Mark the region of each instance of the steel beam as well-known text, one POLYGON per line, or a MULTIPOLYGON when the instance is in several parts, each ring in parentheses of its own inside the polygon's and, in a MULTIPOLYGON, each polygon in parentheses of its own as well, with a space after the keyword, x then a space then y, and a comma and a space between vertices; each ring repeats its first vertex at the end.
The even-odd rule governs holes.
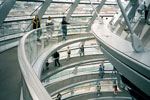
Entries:
POLYGON ((75 9, 78 5, 80 2, 80 0, 75 0, 71 7, 66 16, 67 20, 67 22, 73 13, 75 9))
MULTIPOLYGON (((28 17, 15 17, 12 19, 13 18, 9 19, 7 19, 3 22, 6 23, 14 22, 25 21, 31 20, 35 17, 34 16, 30 16, 28 17)), ((77 17, 92 17, 92 14, 72 14, 72 17, 76 18, 77 17)), ((52 18, 61 18, 65 15, 51 15, 52 18)), ((100 16, 107 17, 113 17, 114 14, 104 15, 106 14, 100 14, 100 16)), ((47 19, 49 15, 45 15, 41 18, 43 19, 47 19)))
POLYGON ((133 49, 137 52, 143 52, 144 50, 144 46, 141 40, 137 37, 132 28, 128 17, 127 16, 122 4, 120 0, 117 0, 118 5, 121 11, 127 25, 131 35, 131 41, 133 49))
POLYGON ((31 2, 44 2, 46 0, 18 0, 16 1, 20 1, 31 2))
MULTIPOLYGON (((59 3, 72 4, 75 2, 71 1, 52 1, 52 3, 59 3)), ((16 1, 21 1, 34 2, 44 2, 46 0, 18 0, 16 1)), ((118 5, 116 3, 112 2, 106 2, 105 5, 118 5)), ((91 4, 91 3, 86 1, 82 1, 78 4, 91 4)), ((93 5, 99 5, 99 2, 95 2, 94 0, 93 5)))
POLYGON ((39 18, 41 19, 47 9, 50 5, 52 1, 53 0, 45 0, 42 5, 42 6, 39 11, 38 14, 39 18))
MULTIPOLYGON (((106 0, 102 0, 100 4, 98 5, 97 9, 93 9, 95 10, 95 14, 94 12, 93 16, 90 21, 88 25, 88 29, 90 30, 92 25, 94 21, 98 15, 98 14, 103 6, 105 4, 106 0)), ((91 6, 93 6, 92 3, 91 6)))
POLYGON ((13 6, 15 4, 16 0, 5 0, 2 6, 1 8, 0 6, 0 27, 2 25, 9 12, 13 6))

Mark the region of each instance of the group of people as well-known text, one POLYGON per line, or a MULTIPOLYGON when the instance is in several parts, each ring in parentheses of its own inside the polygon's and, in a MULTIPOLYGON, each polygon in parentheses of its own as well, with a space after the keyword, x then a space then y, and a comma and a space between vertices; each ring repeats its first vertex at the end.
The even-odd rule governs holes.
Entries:
MULTIPOLYGON (((52 32, 54 29, 54 22, 53 22, 51 17, 49 16, 46 22, 46 26, 51 26, 46 28, 47 32, 47 39, 50 39, 48 38, 52 37, 52 32)), ((67 25, 69 24, 71 24, 66 21, 66 17, 63 17, 61 24, 62 24, 62 31, 63 35, 62 40, 66 40, 67 32, 67 25)), ((34 19, 31 21, 33 25, 33 29, 37 29, 41 27, 41 23, 40 19, 38 15, 36 15, 34 19)), ((42 34, 42 31, 41 30, 37 30, 37 41, 40 41, 40 38, 42 34)))
MULTIPOLYGON (((56 51, 52 56, 54 59, 54 65, 55 67, 58 66, 60 67, 61 65, 59 61, 59 56, 60 58, 59 52, 56 51)), ((49 68, 49 61, 47 59, 45 65, 46 66, 46 70, 50 69, 49 68)))
MULTIPOLYGON (((82 43, 79 48, 79 51, 80 57, 83 56, 84 56, 84 45, 82 43)), ((70 58, 71 52, 69 45, 67 48, 67 60, 71 59, 70 58)))
MULTIPOLYGON (((59 61, 60 56, 59 52, 56 51, 52 56, 54 60, 54 64, 55 68, 56 66, 60 67, 61 65, 59 61)), ((80 45, 79 49, 80 57, 83 56, 84 56, 84 45, 82 45, 84 44, 80 45)), ((68 45, 66 50, 67 52, 67 60, 70 60, 71 50, 69 46, 68 45)), ((45 65, 46 66, 46 70, 50 69, 49 68, 49 61, 47 59, 45 65)))
MULTIPOLYGON (((97 88, 96 86, 97 92, 97 96, 100 96, 101 94, 101 86, 100 82, 97 82, 97 88)), ((117 95, 118 93, 118 88, 116 82, 116 80, 114 84, 113 83, 114 95, 117 95)))

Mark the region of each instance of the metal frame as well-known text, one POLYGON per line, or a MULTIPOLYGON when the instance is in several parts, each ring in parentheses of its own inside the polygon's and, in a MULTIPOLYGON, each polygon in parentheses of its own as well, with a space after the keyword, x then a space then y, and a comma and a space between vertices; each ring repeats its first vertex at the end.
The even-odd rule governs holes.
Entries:
MULTIPOLYGON (((143 52, 144 50, 144 46, 142 42, 133 31, 131 27, 131 25, 125 11, 120 0, 116 0, 121 11, 127 25, 129 29, 131 36, 131 40, 132 46, 134 50, 134 51, 139 52, 143 52)), ((97 8, 97 9, 92 8, 96 11, 95 12, 89 24, 88 29, 90 30, 93 23, 97 16, 99 17, 98 14, 99 10, 100 11, 104 4, 106 0, 102 0, 100 4, 97 8)), ((91 4, 93 7, 92 3, 91 1, 91 4)))
MULTIPOLYGON (((93 23, 98 15, 98 13, 101 9, 105 3, 106 1, 107 0, 102 0, 100 4, 98 5, 97 9, 93 9, 95 8, 92 9, 96 11, 95 12, 89 23, 88 28, 90 30, 93 23)), ((91 1, 92 0, 90 0, 91 4, 92 8, 93 6, 93 5, 91 1)))
POLYGON ((33 2, 44 2, 46 0, 16 0, 18 1, 22 1, 33 2))
MULTIPOLYGON (((15 19, 6 19, 4 22, 4 23, 15 22, 23 21, 32 20, 34 16, 30 16, 25 18, 21 17, 20 17, 17 19, 13 18, 15 19)), ((71 17, 92 17, 92 14, 72 14, 71 17)), ((52 18, 61 18, 65 15, 51 15, 52 18)), ((109 17, 113 17, 114 14, 111 14, 107 15, 103 14, 100 16, 109 17)), ((48 15, 45 15, 41 18, 43 19, 47 19, 48 15)))
POLYGON ((105 58, 102 58, 100 59, 86 60, 81 62, 75 63, 73 63, 69 65, 67 65, 62 68, 57 69, 53 72, 45 74, 47 75, 45 76, 46 75, 41 76, 41 81, 43 81, 47 79, 49 77, 57 73, 62 71, 63 70, 67 70, 65 69, 72 68, 73 67, 83 65, 81 64, 92 62, 90 63, 95 62, 99 62, 108 60, 105 58))
POLYGON ((0 6, 0 27, 2 25, 9 12, 13 6, 15 4, 16 0, 5 0, 2 6, 1 8, 0 6))
MULTIPOLYGON (((92 82, 93 82, 97 81, 95 82, 103 81, 110 81, 117 80, 117 78, 104 78, 102 79, 93 79, 80 82, 74 83, 68 86, 62 88, 58 90, 53 92, 52 94, 51 92, 51 96, 53 96, 57 94, 59 92, 61 92, 70 88, 73 87, 83 84, 84 84, 92 82)), ((48 88, 48 84, 47 86, 44 87, 48 88)))
POLYGON ((37 15, 39 16, 39 19, 41 19, 44 14, 45 13, 47 9, 50 5, 52 1, 53 0, 45 0, 45 1, 42 6, 37 15))
POLYGON ((66 16, 67 20, 68 21, 76 8, 78 5, 80 1, 81 0, 75 0, 75 1, 72 5, 66 16))
MULTIPOLYGON (((75 2, 71 1, 52 1, 52 3, 59 3, 72 4, 75 2)), ((46 0, 16 0, 18 1, 22 1, 35 2, 44 2, 46 0)), ((89 2, 81 1, 79 4, 92 4, 89 2)), ((107 2, 104 4, 109 5, 117 5, 117 3, 111 3, 107 2)), ((98 2, 93 2, 94 5, 98 5, 100 3, 98 2)))
POLYGON ((29 35, 36 30, 33 30, 31 31, 24 35, 24 36, 21 40, 18 47, 18 58, 20 65, 21 71, 22 69, 22 74, 26 83, 27 87, 30 92, 31 96, 33 100, 52 100, 52 99, 47 92, 41 83, 36 74, 33 70, 31 65, 29 63, 26 57, 25 50, 25 40, 28 36, 29 35))
POLYGON ((140 39, 137 37, 133 30, 129 21, 129 18, 128 18, 124 9, 120 0, 117 0, 118 5, 121 11, 127 25, 129 29, 131 36, 131 40, 133 49, 137 52, 140 52, 144 51, 144 46, 140 39))

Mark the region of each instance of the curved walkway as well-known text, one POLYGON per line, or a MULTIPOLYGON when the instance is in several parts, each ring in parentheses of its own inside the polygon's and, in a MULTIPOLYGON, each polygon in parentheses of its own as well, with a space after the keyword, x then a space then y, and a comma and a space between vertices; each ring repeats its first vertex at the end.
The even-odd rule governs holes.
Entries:
POLYGON ((86 92, 83 94, 84 93, 80 94, 81 93, 77 94, 74 95, 70 96, 69 96, 65 98, 62 98, 62 100, 132 100, 132 99, 128 93, 124 91, 125 92, 118 92, 117 96, 114 95, 113 91, 107 92, 101 92, 101 96, 100 97, 97 95, 97 91, 94 91, 90 92, 86 92))
POLYGON ((15 48, 17 47, 13 48, 4 52, 0 53, 0 100, 20 100, 21 83, 21 75, 19 67, 17 52, 17 48, 15 48))
MULTIPOLYGON (((102 58, 102 60, 106 60, 106 59, 103 54, 98 54, 100 55, 89 55, 82 57, 74 57, 69 60, 63 59, 64 60, 60 60, 61 66, 63 66, 67 65, 72 64, 83 61, 94 59, 102 58)), ((50 73, 52 73, 56 70, 60 68, 61 67, 54 67, 54 62, 53 62, 49 64, 49 69, 48 70, 44 70, 41 76, 42 81, 44 79, 42 78, 46 79, 43 77, 48 77, 50 73)))
POLYGON ((145 52, 136 52, 134 51, 130 42, 123 39, 119 37, 114 34, 108 29, 106 25, 101 25, 97 23, 96 23, 92 25, 93 31, 93 33, 97 39, 101 49, 104 54, 109 60, 123 76, 127 77, 126 78, 143 92, 149 96, 150 96, 150 75, 150 64, 149 60, 150 56, 150 50, 145 48, 145 52), (142 81, 142 85, 140 84, 142 81), (105 33, 104 31, 105 29, 105 33))

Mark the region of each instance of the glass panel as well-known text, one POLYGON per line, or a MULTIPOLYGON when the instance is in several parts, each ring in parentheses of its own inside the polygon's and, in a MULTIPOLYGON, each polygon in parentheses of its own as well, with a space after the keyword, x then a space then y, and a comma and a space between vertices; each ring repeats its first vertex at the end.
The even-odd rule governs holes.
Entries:
POLYGON ((1 7, 4 1, 5 0, 0 0, 0 7, 1 7))
POLYGON ((76 0, 52 0, 55 1, 63 1, 74 2, 76 0))
POLYGON ((114 5, 104 5, 99 13, 102 14, 115 14, 118 10, 118 6, 114 5))
MULTIPOLYGON (((47 38, 48 30, 49 29, 45 28, 35 31, 32 32, 32 34, 30 34, 26 40, 26 55, 27 56, 29 61, 32 64, 30 65, 34 64, 34 63, 39 56, 44 52, 51 46, 55 45, 57 43, 62 41, 62 32, 60 24, 59 26, 54 26, 54 28, 52 29, 54 29, 51 34, 52 34, 52 36, 49 40, 49 38, 47 38), (56 37, 59 35, 60 35, 60 37, 56 37), (41 39, 40 40, 40 41, 37 40, 41 39)), ((76 38, 76 37, 72 37, 71 35, 73 32, 75 35, 75 33, 79 35, 78 36, 76 35, 78 37, 79 36, 79 37, 82 36, 82 37, 85 36, 85 37, 89 35, 85 34, 87 33, 86 30, 87 26, 86 28, 85 25, 68 25, 68 35, 70 34, 70 36, 68 36, 67 35, 67 39, 71 39, 76 38), (84 33, 84 35, 82 34, 80 33, 84 33)))
MULTIPOLYGON (((54 79, 62 78, 66 76, 67 75, 71 76, 71 73, 73 76, 73 72, 75 69, 75 67, 71 68, 69 68, 60 72, 56 73, 56 74, 51 76, 44 81, 47 82, 48 82, 54 79)), ((98 73, 99 69, 99 65, 101 64, 92 64, 90 65, 78 65, 77 72, 77 73, 84 72, 93 72, 97 71, 98 73)), ((112 72, 114 69, 113 65, 110 63, 104 63, 104 67, 105 73, 112 73, 112 72)))
POLYGON ((26 100, 33 100, 27 86, 25 81, 26 80, 22 79, 22 87, 23 99, 26 100))
POLYGON ((42 4, 38 2, 28 2, 16 1, 15 5, 13 7, 9 13, 7 17, 11 17, 24 16, 30 16, 32 13, 34 11, 42 4))
POLYGON ((62 3, 64 4, 58 3, 52 3, 48 8, 46 12, 45 11, 45 15, 62 15, 68 11, 71 5, 72 4, 66 4, 62 3))
MULTIPOLYGON (((67 97, 71 95, 80 94, 88 92, 97 92, 98 88, 97 90, 97 84, 99 83, 95 82, 88 82, 90 83, 86 83, 76 86, 72 87, 63 91, 62 90, 60 94, 62 95, 62 99, 63 98, 67 97)), ((100 84, 100 88, 101 86, 100 91, 101 92, 112 92, 112 94, 114 90, 113 85, 113 81, 101 81, 99 82, 100 84)), ((54 100, 56 97, 56 95, 54 95, 53 98, 54 100)), ((118 91, 120 91, 119 88, 118 91)))
MULTIPOLYGON (((93 9, 91 5, 89 3, 88 5, 84 4, 79 4, 73 13, 76 14, 92 14, 94 10, 93 9)), ((95 8, 97 5, 94 5, 95 8)))
MULTIPOLYGON (((5 23, 3 24, 1 28, 0 26, 0 37, 5 36, 16 34, 20 33, 24 33, 27 27, 30 23, 30 21, 21 21, 23 22, 19 22, 5 23)), ((31 28, 30 27, 30 29, 31 29, 31 28)))

